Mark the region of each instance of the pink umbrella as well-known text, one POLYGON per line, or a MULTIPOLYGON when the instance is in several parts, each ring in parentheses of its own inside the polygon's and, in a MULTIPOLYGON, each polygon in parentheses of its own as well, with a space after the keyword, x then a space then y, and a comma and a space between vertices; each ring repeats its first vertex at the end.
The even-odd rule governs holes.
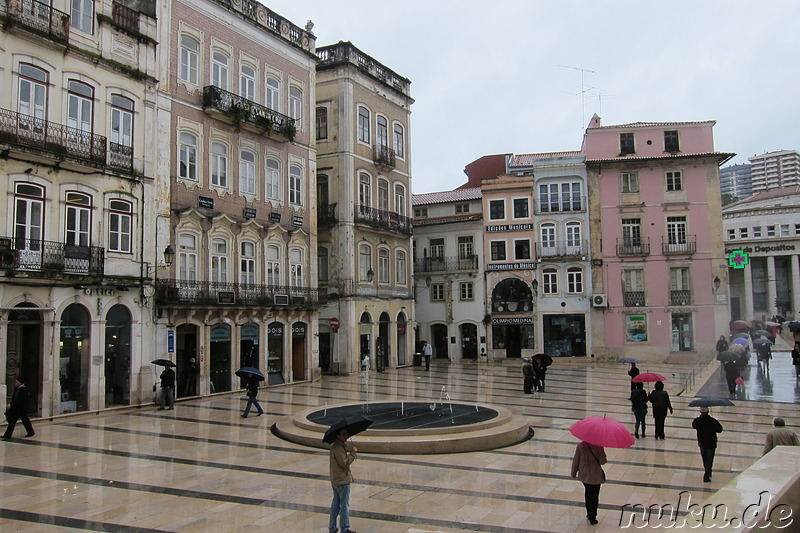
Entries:
POLYGON ((631 381, 637 383, 651 382, 666 381, 665 377, 657 373, 651 372, 644 372, 646 373, 641 373, 634 377, 631 381))
POLYGON ((616 448, 627 448, 633 446, 635 439, 624 425, 613 419, 607 418, 605 416, 591 416, 583 419, 577 422, 570 427, 570 432, 576 437, 581 440, 597 446, 616 448))
POLYGON ((749 323, 742 320, 737 320, 732 323, 730 327, 731 331, 746 331, 749 329, 750 325, 749 323))

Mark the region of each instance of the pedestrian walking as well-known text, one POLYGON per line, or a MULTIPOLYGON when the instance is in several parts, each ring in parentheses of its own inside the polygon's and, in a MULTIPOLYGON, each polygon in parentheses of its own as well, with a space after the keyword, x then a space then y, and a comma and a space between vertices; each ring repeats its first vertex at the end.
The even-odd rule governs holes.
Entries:
POLYGON ((534 384, 538 392, 545 392, 545 383, 547 368, 545 361, 538 357, 533 357, 534 380, 534 384))
POLYGON ((763 362, 764 371, 767 372, 769 371, 769 366, 772 355, 771 344, 765 343, 760 343, 756 346, 757 356, 757 361, 760 367, 763 362))
POLYGON ((603 447, 594 445, 583 441, 576 446, 571 469, 571 477, 577 479, 583 483, 585 490, 585 506, 589 523, 593 525, 598 524, 597 515, 601 485, 605 482, 605 475, 601 466, 608 461, 603 447))
POLYGON ((737 384, 736 381, 740 376, 740 372, 737 363, 732 361, 727 362, 723 363, 723 370, 727 384, 728 389, 731 396, 735 395, 736 388, 737 384))
POLYGON ((534 385, 534 368, 531 362, 530 358, 525 357, 523 360, 522 372, 524 377, 524 381, 523 388, 525 394, 532 394, 534 385))
POLYGON ((634 383, 635 387, 631 393, 629 399, 632 405, 632 410, 635 416, 635 438, 639 438, 639 431, 641 427, 641 435, 643 439, 645 436, 645 422, 648 409, 647 405, 648 401, 648 396, 643 387, 643 383, 634 383))
POLYGON ((357 448, 351 445, 349 451, 345 445, 349 435, 347 429, 342 429, 337 433, 335 441, 330 446, 330 479, 333 490, 333 497, 331 505, 329 520, 329 533, 335 533, 340 530, 344 533, 356 533, 350 528, 349 505, 350 487, 354 480, 349 466, 357 459, 357 448), (339 520, 339 528, 336 527, 337 516, 339 520))
POLYGON ((724 335, 720 335, 719 339, 716 344, 716 353, 720 353, 729 349, 729 343, 727 339, 726 339, 724 335))
POLYGON ((668 393, 664 390, 664 386, 663 382, 659 381, 654 384, 654 390, 649 393, 648 400, 651 404, 653 408, 653 413, 655 429, 655 438, 665 440, 664 428, 665 420, 667 416, 667 410, 671 415, 673 411, 668 393))
POLYGON ((248 373, 246 383, 248 401, 241 417, 243 418, 247 418, 251 408, 254 404, 258 411, 258 416, 265 414, 260 404, 257 399, 257 395, 259 390, 260 381, 256 376, 251 373, 248 373))
POLYGON ((774 428, 767 434, 765 445, 762 455, 765 455, 769 452, 776 446, 800 446, 800 440, 795 432, 785 427, 785 420, 780 417, 775 417, 773 421, 774 428))
POLYGON ((722 425, 714 418, 710 416, 708 407, 700 407, 700 415, 693 420, 692 426, 696 431, 698 444, 699 446, 704 468, 704 473, 703 482, 711 482, 713 465, 717 443, 717 435, 723 431, 722 425))
POLYGON ((171 367, 166 366, 160 376, 161 394, 161 398, 159 410, 164 410, 166 405, 169 410, 173 410, 174 406, 175 372, 171 367))
MULTIPOLYGON (((631 363, 631 367, 628 372, 629 377, 630 376, 631 380, 635 377, 640 374, 640 370, 636 365, 636 363, 631 363)), ((636 389, 636 385, 637 384, 632 381, 630 382, 631 391, 634 391, 636 389)))
POLYGON ((427 341, 423 341, 423 354, 425 359, 426 371, 429 371, 432 354, 432 347, 427 341))
POLYGON ((791 351, 792 363, 794 366, 796 374, 796 378, 800 379, 800 340, 799 342, 795 342, 793 350, 791 351))
POLYGON ((27 432, 26 437, 32 437, 36 434, 28 415, 28 407, 29 391, 20 377, 16 376, 13 382, 14 391, 10 402, 6 408, 5 414, 8 424, 5 432, 0 438, 9 440, 12 436, 17 422, 21 420, 27 432))
POLYGON ((188 358, 188 364, 185 365, 184 372, 185 379, 184 396, 196 396, 196 390, 197 378, 199 373, 195 357, 188 358))

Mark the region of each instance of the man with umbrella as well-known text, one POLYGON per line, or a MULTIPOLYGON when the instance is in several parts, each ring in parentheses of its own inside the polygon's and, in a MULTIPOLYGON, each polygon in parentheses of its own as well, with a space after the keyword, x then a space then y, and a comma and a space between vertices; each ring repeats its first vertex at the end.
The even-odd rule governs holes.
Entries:
POLYGON ((703 481, 707 483, 711 481, 712 470, 717 444, 717 434, 723 431, 722 425, 714 418, 709 415, 709 408, 704 406, 700 408, 700 415, 692 421, 692 426, 696 431, 698 443, 704 467, 704 476, 703 481))
POLYGON ((534 385, 538 392, 545 392, 545 382, 547 367, 553 362, 552 357, 543 353, 539 353, 534 355, 532 359, 534 374, 534 385))
POLYGON ((264 378, 263 373, 253 367, 245 367, 236 371, 236 374, 244 379, 247 390, 248 401, 241 417, 243 418, 247 418, 252 406, 255 405, 258 411, 258 416, 265 414, 260 404, 257 399, 260 383, 264 378))
POLYGON ((165 367, 160 376, 161 393, 160 406, 157 410, 164 410, 167 405, 169 410, 173 410, 175 395, 174 397, 176 373, 172 368, 175 364, 169 360, 163 359, 159 359, 153 362, 154 364, 161 365, 165 367))
POLYGON ((357 459, 357 448, 351 444, 349 451, 345 445, 350 435, 346 424, 337 429, 338 424, 331 427, 322 441, 329 442, 329 433, 335 436, 330 448, 330 479, 333 491, 333 495, 329 518, 329 533, 335 533, 340 530, 336 527, 337 515, 339 519, 339 526, 342 533, 356 533, 350 529, 349 508, 350 485, 354 480, 349 466, 357 459))

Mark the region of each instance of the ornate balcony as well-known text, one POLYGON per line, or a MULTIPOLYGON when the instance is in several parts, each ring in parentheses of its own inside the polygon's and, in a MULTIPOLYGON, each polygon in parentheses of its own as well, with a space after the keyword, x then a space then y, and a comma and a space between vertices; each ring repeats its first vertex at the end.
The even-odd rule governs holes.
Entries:
POLYGON ((550 246, 545 246, 541 243, 536 243, 536 249, 537 257, 541 260, 551 260, 555 259, 574 260, 578 258, 582 259, 587 256, 588 244, 586 240, 582 240, 576 243, 570 244, 563 242, 558 242, 554 243, 550 246))
POLYGON ((430 272, 449 272, 478 270, 478 259, 477 255, 471 255, 463 258, 453 256, 447 257, 431 257, 419 258, 415 260, 414 267, 415 273, 430 272))
POLYGON ((663 255, 688 255, 696 253, 696 235, 687 235, 681 239, 677 239, 673 237, 666 237, 662 238, 662 249, 663 255))
POLYGON ((296 133, 295 120, 274 110, 215 86, 206 86, 203 90, 203 107, 224 115, 227 119, 237 130, 243 127, 255 133, 265 134, 274 139, 284 142, 293 141, 296 133))
POLYGON ((411 218, 389 211, 381 210, 366 206, 356 206, 355 213, 355 222, 363 223, 379 229, 386 229, 410 235, 412 231, 412 225, 411 218))
POLYGON ((336 214, 336 203, 332 204, 326 204, 318 205, 318 226, 332 226, 337 223, 336 214))
POLYGON ((622 238, 617 238, 617 256, 648 256, 650 253, 650 247, 649 238, 639 239, 638 240, 622 238))
POLYGON ((692 297, 691 290, 670 290, 670 305, 677 306, 684 306, 691 305, 692 301, 692 297))
POLYGON ((17 147, 41 152, 47 154, 60 161, 69 160, 87 166, 95 168, 104 168, 106 164, 106 138, 102 136, 42 119, 36 118, 6 109, 0 109, 0 143, 5 143, 17 147))
POLYGON ((16 25, 26 30, 66 46, 69 41, 69 15, 51 7, 48 3, 44 3, 36 0, 5 0, 6 7, 5 14, 7 24, 16 25))
POLYGON ((133 171, 133 147, 127 146, 120 144, 109 142, 108 161, 109 167, 124 170, 129 172, 133 171))
POLYGON ((156 283, 156 304, 162 307, 250 307, 273 308, 315 309, 325 302, 325 293, 315 288, 249 284, 193 281, 185 281, 170 279, 158 279, 156 283))
POLYGON ((24 273, 33 278, 38 274, 50 277, 56 277, 65 275, 102 277, 104 270, 104 248, 91 246, 81 246, 41 240, 10 237, 0 237, 0 270, 5 271, 6 276, 13 276, 24 273))
POLYGON ((396 160, 395 151, 387 146, 375 144, 377 145, 373 145, 373 160, 376 165, 387 168, 396 168, 396 160))
POLYGON ((626 307, 641 307, 645 305, 645 291, 625 291, 623 294, 623 302, 626 307))

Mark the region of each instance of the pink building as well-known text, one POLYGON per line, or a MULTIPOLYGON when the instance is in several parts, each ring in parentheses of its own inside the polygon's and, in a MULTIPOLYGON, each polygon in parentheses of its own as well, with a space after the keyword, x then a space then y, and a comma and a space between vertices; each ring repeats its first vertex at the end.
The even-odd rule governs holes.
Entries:
POLYGON ((676 360, 697 358, 712 351, 719 335, 728 332, 727 270, 724 257, 718 168, 733 155, 714 151, 712 128, 716 122, 635 123, 603 127, 595 114, 587 128, 584 143, 590 197, 593 327, 594 351, 596 355, 633 356, 646 360, 676 360))

